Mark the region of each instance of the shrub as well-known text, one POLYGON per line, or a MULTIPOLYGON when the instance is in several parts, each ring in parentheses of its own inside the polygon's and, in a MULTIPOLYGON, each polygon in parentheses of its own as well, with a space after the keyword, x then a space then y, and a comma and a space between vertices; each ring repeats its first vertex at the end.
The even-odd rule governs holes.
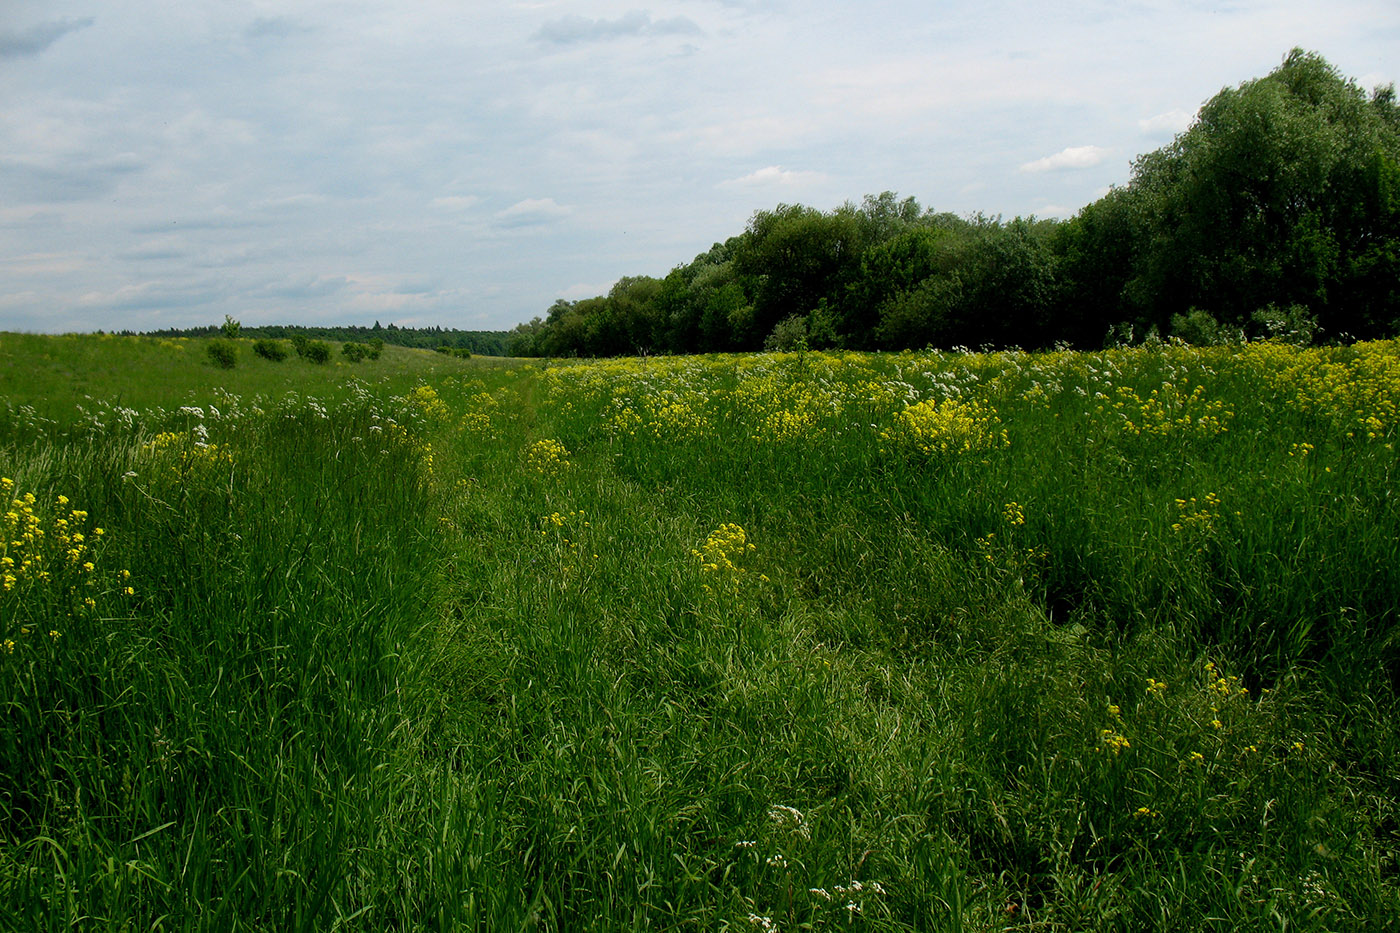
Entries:
POLYGON ((363 344, 355 342, 347 342, 342 345, 342 354, 351 362, 362 362, 369 354, 369 348, 363 344))
POLYGON ((221 369, 233 369, 237 359, 237 350, 232 341, 224 339, 217 339, 210 342, 207 347, 207 352, 211 361, 221 369))
POLYGON ((306 342, 304 346, 299 352, 303 358, 315 364, 327 364, 331 355, 330 346, 322 341, 316 340, 306 342))
POLYGON ((1265 339, 1305 347, 1313 343, 1320 330, 1316 317, 1309 312, 1306 306, 1295 304, 1280 308, 1272 303, 1252 313, 1251 320, 1265 339))
POLYGON ((280 362, 286 359, 288 353, 281 341, 266 339, 257 339, 253 348, 256 355, 273 362, 280 362))
POLYGON ((1171 319, 1171 329, 1172 335, 1194 346, 1217 346, 1235 344, 1243 342, 1243 334, 1240 329, 1217 321, 1209 312, 1203 309, 1191 307, 1186 315, 1174 314, 1171 319))
POLYGON ((379 360, 385 342, 377 337, 370 339, 368 346, 369 348, 368 358, 372 360, 379 360))
POLYGON ((764 351, 804 351, 808 349, 808 335, 806 318, 800 315, 793 314, 779 322, 765 340, 764 351))

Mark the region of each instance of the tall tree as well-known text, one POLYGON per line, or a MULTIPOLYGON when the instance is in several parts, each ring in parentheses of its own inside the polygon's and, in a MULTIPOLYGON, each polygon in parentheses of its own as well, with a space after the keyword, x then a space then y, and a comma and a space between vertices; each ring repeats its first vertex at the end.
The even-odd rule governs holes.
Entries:
POLYGON ((1156 324, 1194 304, 1229 322, 1246 323, 1252 312, 1268 304, 1307 306, 1328 329, 1368 336, 1384 326, 1371 285, 1358 281, 1386 260, 1394 234, 1387 168, 1400 158, 1393 92, 1368 96, 1320 57, 1296 48, 1271 75, 1223 90, 1203 106, 1194 125, 1166 147, 1136 161, 1132 188, 1143 204, 1148 241, 1129 291, 1145 298, 1156 324))

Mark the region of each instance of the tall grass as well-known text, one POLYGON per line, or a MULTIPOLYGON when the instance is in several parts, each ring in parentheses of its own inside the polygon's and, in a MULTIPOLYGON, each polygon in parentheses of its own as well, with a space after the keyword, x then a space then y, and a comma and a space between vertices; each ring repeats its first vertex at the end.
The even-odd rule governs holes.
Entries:
POLYGON ((1325 350, 1160 348, 1090 354, 775 355, 386 371, 316 398, 219 396, 215 412, 187 394, 130 414, 93 403, 83 429, 53 426, 12 398, 0 469, 51 545, 75 509, 89 550, 41 580, 32 564, 3 595, 5 724, 0 755, 0 911, 13 928, 274 929, 1388 929, 1400 926, 1397 681, 1396 346, 1325 350))

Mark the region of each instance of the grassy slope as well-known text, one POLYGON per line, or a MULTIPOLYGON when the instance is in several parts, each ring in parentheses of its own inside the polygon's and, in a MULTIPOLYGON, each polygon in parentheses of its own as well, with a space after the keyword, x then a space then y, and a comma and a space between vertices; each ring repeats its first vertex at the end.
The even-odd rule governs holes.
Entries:
MULTIPOLYGON (((214 367, 205 351, 209 340, 78 335, 50 336, 0 333, 0 397, 32 406, 43 416, 64 422, 73 417, 78 405, 91 408, 95 400, 140 409, 157 406, 204 405, 217 402, 220 391, 243 397, 258 395, 277 398, 291 391, 333 401, 344 397, 346 384, 353 379, 374 382, 384 380, 398 391, 418 380, 460 373, 470 365, 467 361, 423 350, 385 346, 380 361, 346 362, 334 344, 331 362, 318 367, 292 356, 278 364, 255 355, 252 340, 235 340, 239 360, 231 371, 214 367)), ((484 360, 478 366, 489 366, 500 361, 484 360)))
MULTIPOLYGON (((248 364, 225 374, 191 354, 135 340, 108 387, 150 404, 221 403, 201 448, 189 415, 153 413, 45 442, 13 415, 0 464, 47 528, 74 506, 105 527, 88 576, 75 569, 6 595, 6 683, 0 906, 18 927, 53 926, 84 916, 143 927, 271 929, 345 927, 742 928, 1004 929, 1385 929, 1397 911, 1396 546, 1393 427, 1366 438, 1364 415, 1393 413, 1392 346, 1372 357, 1181 351, 986 357, 783 357, 492 367, 421 354, 339 369, 248 364), (941 435, 898 413, 916 398, 980 399, 1002 422, 942 422, 941 435), (211 390, 278 396, 289 377, 328 411, 293 400, 258 413, 211 390), (1152 401, 1165 384, 1205 387, 1199 400, 1152 401), (918 449, 935 436, 963 438, 969 450, 918 449), (354 373, 370 390, 334 387, 354 373)), ((113 360, 107 340, 2 337, 54 372, 85 372, 82 353, 113 360)), ((12 404, 59 404, 52 381, 10 382, 12 404)))

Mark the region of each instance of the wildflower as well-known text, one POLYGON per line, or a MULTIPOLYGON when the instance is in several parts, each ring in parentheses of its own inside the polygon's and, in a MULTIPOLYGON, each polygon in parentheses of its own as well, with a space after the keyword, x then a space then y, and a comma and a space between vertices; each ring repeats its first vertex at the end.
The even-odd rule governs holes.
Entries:
POLYGON ((1147 691, 1149 695, 1160 697, 1164 695, 1167 689, 1167 684, 1148 677, 1147 684, 1147 691))
POLYGON ((1100 731, 1100 749, 1106 748, 1112 751, 1115 756, 1121 754, 1122 751, 1131 747, 1130 743, 1125 736, 1110 728, 1105 728, 1100 731))
POLYGON ((765 859, 767 866, 781 869, 788 867, 785 858, 781 853, 778 853, 765 859))
POLYGON ((1202 767, 1205 762, 1204 756, 1198 751, 1191 751, 1189 758, 1192 763, 1202 767))
POLYGON ((810 839, 810 827, 806 822, 803 813, 795 808, 783 805, 772 805, 769 811, 769 821, 778 829, 791 832, 805 839, 810 839))
POLYGON ((1134 813, 1134 818, 1153 818, 1160 817, 1160 812, 1151 809, 1151 808, 1144 806, 1140 806, 1134 813))
POLYGON ((570 453, 561 442, 551 439, 543 439, 532 444, 526 451, 526 464, 533 471, 541 475, 548 476, 559 475, 571 466, 569 459, 570 453))

